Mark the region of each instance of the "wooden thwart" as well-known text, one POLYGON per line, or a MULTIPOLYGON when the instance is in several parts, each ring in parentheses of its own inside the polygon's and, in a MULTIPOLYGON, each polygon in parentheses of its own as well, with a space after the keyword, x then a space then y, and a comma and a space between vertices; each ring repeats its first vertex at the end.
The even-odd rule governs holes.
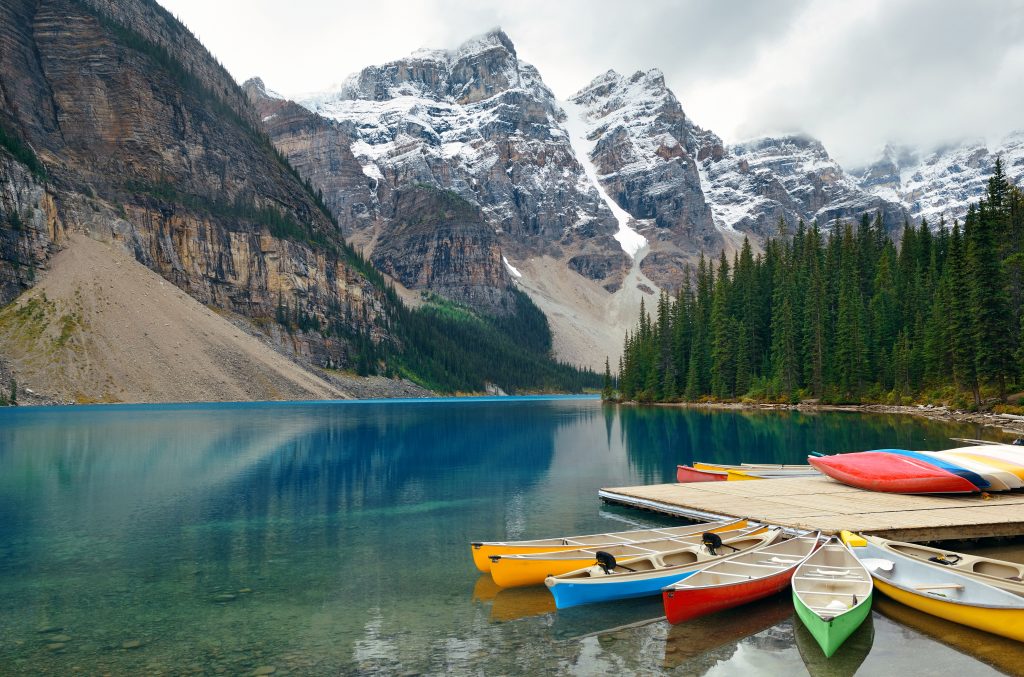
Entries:
POLYGON ((796 529, 817 530, 832 534, 844 530, 873 534, 904 541, 930 541, 1024 535, 1024 492, 993 494, 988 498, 978 495, 948 496, 918 496, 870 492, 844 485, 824 477, 802 477, 746 482, 713 482, 682 484, 667 484, 601 489, 599 495, 604 501, 684 517, 707 519, 711 516, 738 517, 796 529))

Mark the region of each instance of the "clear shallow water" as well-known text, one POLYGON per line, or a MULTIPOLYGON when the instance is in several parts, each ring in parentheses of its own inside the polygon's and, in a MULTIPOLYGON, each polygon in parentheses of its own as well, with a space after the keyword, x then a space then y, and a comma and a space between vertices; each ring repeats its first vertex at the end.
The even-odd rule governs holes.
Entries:
MULTIPOLYGON (((493 400, 86 407, 0 410, 0 674, 247 674, 272 665, 278 674, 403 673, 544 674, 626 672, 697 674, 853 674, 892 674, 901 669, 983 674, 992 669, 956 645, 957 630, 921 627, 875 612, 871 636, 851 646, 851 657, 822 666, 805 650, 787 598, 682 626, 643 622, 661 615, 659 599, 555 611, 545 589, 498 591, 470 562, 468 542, 616 530, 670 521, 652 515, 600 505, 595 492, 603 486, 673 481, 675 464, 694 460, 801 462, 808 451, 846 451, 883 447, 934 449, 952 446, 948 436, 978 437, 979 430, 904 417, 606 407, 593 398, 508 398, 493 400)), ((1014 643, 979 652, 985 636, 964 643, 984 659, 1018 649, 1014 643)))

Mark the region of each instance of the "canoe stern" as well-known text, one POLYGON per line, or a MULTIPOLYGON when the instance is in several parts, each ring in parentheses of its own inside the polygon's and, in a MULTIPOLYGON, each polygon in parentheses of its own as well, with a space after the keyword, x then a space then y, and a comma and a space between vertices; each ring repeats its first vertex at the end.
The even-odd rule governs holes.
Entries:
POLYGON ((873 592, 861 603, 842 613, 826 620, 808 608, 794 590, 793 595, 794 607, 797 615, 819 645, 826 657, 831 657, 864 621, 870 613, 873 599, 873 592))

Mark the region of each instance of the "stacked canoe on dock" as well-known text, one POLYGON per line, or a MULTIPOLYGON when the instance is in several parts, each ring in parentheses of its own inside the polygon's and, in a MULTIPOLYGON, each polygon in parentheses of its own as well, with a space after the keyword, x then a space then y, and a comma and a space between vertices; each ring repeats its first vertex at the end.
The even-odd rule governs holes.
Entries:
POLYGON ((880 492, 913 494, 952 493, 975 493, 983 491, 1007 491, 1024 488, 1024 446, 989 443, 939 451, 916 451, 897 449, 883 449, 826 456, 814 455, 808 457, 809 465, 742 464, 736 465, 695 462, 691 465, 677 465, 676 479, 678 483, 775 479, 825 475, 854 487, 880 492))
POLYGON ((820 472, 848 485, 872 491, 913 494, 954 493, 975 493, 985 491, 1007 491, 1024 487, 1024 448, 1013 445, 986 444, 939 451, 914 451, 895 449, 886 449, 808 458, 809 463, 820 472))

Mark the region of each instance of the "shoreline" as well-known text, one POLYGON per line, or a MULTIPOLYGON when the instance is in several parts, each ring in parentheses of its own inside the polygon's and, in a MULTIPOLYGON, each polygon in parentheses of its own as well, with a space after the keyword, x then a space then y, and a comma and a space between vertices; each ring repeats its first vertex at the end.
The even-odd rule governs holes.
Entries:
POLYGON ((410 396, 399 395, 379 397, 361 397, 329 399, 304 398, 300 399, 246 400, 199 400, 177 401, 135 401, 83 402, 51 400, 37 395, 25 400, 20 399, 16 405, 0 406, 0 413, 7 410, 41 408, 46 407, 77 408, 95 406, 128 407, 153 406, 185 407, 195 405, 258 405, 317 403, 406 403, 440 401, 461 401, 484 400, 492 401, 511 400, 521 400, 525 398, 551 399, 558 398, 576 398, 599 399, 598 393, 559 393, 533 392, 497 395, 482 392, 475 393, 414 395, 410 396))
POLYGON ((998 429, 1003 434, 1024 437, 1024 416, 983 412, 970 412, 933 405, 888 405, 878 404, 844 405, 758 403, 716 402, 641 403, 633 401, 619 403, 628 406, 641 406, 672 407, 715 410, 761 411, 846 412, 856 413, 912 415, 942 422, 972 424, 998 429))

